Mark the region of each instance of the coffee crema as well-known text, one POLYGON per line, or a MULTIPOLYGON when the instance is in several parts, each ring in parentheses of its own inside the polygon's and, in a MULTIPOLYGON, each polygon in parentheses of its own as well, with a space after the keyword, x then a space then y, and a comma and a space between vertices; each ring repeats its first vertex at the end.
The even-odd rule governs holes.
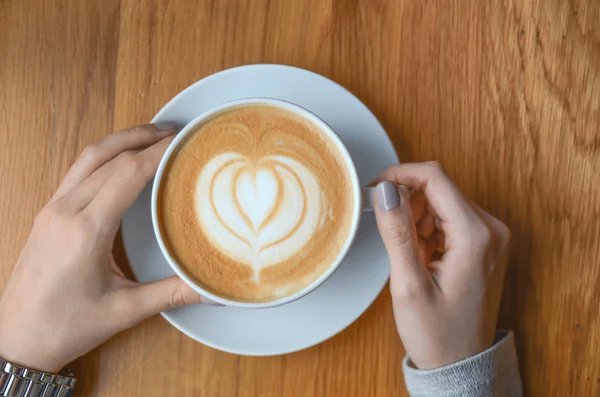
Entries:
POLYGON ((313 282, 327 270, 343 248, 349 235, 355 206, 350 171, 336 144, 314 123, 291 112, 277 107, 256 104, 233 108, 202 122, 183 142, 169 160, 159 188, 157 206, 161 234, 169 252, 188 275, 204 288, 219 296, 238 301, 261 302, 274 300, 297 292, 313 282))

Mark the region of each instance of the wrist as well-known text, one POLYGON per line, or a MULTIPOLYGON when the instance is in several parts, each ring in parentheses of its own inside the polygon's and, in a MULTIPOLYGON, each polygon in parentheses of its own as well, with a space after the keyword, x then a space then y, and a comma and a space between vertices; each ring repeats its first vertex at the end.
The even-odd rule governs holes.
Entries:
POLYGON ((496 342, 491 347, 480 353, 460 361, 440 368, 425 370, 416 367, 409 357, 405 357, 403 364, 404 377, 410 395, 485 395, 522 396, 521 384, 512 332, 501 331, 497 333, 496 342))
POLYGON ((431 370, 447 366, 478 354, 488 349, 493 343, 493 337, 489 342, 480 335, 466 332, 445 335, 433 334, 424 340, 428 343, 424 343, 421 339, 410 339, 405 342, 406 351, 412 362, 416 367, 422 370, 431 370))
POLYGON ((9 339, 3 338, 0 331, 0 358, 13 364, 37 371, 56 374, 62 369, 62 366, 55 361, 52 356, 41 351, 33 346, 30 347, 19 342, 14 342, 9 339))
POLYGON ((47 318, 23 312, 23 308, 15 305, 7 306, 4 300, 0 306, 0 358, 17 365, 39 371, 50 373, 58 373, 66 363, 61 364, 59 361, 61 349, 57 344, 60 339, 48 329, 39 325, 48 323, 47 318), (30 321, 35 317, 37 321, 30 321))

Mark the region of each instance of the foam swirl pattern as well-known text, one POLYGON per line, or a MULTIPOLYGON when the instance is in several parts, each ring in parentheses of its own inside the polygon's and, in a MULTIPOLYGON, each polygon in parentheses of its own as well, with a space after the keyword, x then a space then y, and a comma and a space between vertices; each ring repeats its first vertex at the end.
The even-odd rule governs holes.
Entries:
POLYGON ((315 125, 286 110, 262 105, 253 105, 234 109, 206 121, 182 144, 167 166, 159 191, 158 201, 159 221, 164 240, 170 252, 190 276, 217 295, 243 301, 268 301, 296 292, 312 282, 324 272, 343 247, 348 235, 354 206, 351 181, 345 163, 335 144, 315 125))

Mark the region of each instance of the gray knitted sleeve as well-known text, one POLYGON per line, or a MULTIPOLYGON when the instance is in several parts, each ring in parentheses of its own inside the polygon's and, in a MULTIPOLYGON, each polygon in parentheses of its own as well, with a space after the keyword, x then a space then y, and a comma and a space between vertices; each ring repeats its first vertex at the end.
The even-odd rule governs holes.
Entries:
POLYGON ((439 368, 431 370, 418 370, 408 357, 404 359, 403 366, 406 385, 411 397, 475 397, 485 396, 508 397, 522 397, 521 379, 519 374, 514 339, 512 331, 499 331, 496 335, 496 340, 493 346, 485 351, 461 361, 439 368))

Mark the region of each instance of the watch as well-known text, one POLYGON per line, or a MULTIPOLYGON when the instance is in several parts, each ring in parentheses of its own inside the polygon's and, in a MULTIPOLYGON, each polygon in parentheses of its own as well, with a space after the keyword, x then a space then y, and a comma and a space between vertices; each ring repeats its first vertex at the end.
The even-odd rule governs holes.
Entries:
POLYGON ((59 375, 37 371, 22 367, 0 359, 0 397, 70 397, 77 379, 70 372, 66 375, 59 375))

